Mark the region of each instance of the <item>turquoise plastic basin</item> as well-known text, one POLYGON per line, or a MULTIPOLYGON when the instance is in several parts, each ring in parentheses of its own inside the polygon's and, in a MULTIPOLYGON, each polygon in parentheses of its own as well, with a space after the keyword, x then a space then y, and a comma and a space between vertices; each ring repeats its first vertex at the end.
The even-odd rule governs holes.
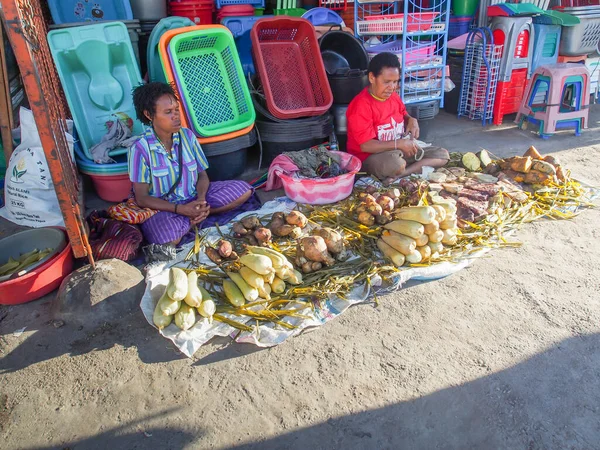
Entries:
MULTIPOLYGON (((106 133, 111 121, 120 120, 132 129, 134 135, 143 133, 143 125, 136 118, 131 92, 133 88, 141 84, 142 80, 127 28, 122 22, 111 22, 79 27, 54 30, 48 33, 48 41, 75 125, 78 131, 83 151, 87 157, 91 159, 90 148, 97 144, 106 133)), ((111 156, 126 153, 127 149, 120 148, 110 151, 111 156)))

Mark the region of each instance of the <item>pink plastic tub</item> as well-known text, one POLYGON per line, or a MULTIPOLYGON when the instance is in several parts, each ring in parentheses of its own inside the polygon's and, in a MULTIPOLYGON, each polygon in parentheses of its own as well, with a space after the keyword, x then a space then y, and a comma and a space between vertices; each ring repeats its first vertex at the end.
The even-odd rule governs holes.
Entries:
POLYGON ((345 199, 351 194, 354 184, 355 176, 361 167, 361 161, 356 157, 344 152, 333 151, 332 153, 339 155, 341 159, 341 165, 348 173, 335 177, 322 179, 318 179, 297 178, 278 171, 276 173, 281 178, 287 197, 298 203, 313 204, 327 204, 336 202, 345 199))
POLYGON ((115 175, 103 175, 86 173, 91 178, 98 196, 105 201, 117 203, 121 202, 129 197, 132 186, 128 173, 115 175))

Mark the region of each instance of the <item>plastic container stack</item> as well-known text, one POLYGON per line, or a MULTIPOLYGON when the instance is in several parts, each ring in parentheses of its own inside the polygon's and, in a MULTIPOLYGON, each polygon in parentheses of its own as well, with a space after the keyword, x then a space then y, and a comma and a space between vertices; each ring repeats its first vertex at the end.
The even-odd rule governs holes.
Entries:
POLYGON ((338 140, 338 149, 345 151, 347 139, 347 127, 345 115, 348 105, 356 95, 368 85, 368 73, 369 56, 362 43, 349 33, 334 29, 324 34, 319 40, 320 49, 327 73, 328 80, 332 91, 334 105, 332 109, 335 133, 338 140))
POLYGON ((559 54, 563 56, 574 56, 585 55, 595 52, 598 46, 600 39, 600 5, 596 5, 560 7, 556 7, 560 11, 572 15, 578 18, 580 23, 574 26, 567 27, 563 27, 560 41, 559 54))
POLYGON ((469 32, 470 29, 473 22, 473 16, 451 16, 449 20, 448 37, 450 39, 461 36, 469 32))
POLYGON ((129 0, 96 0, 92 2, 84 2, 76 0, 48 0, 48 5, 54 23, 58 25, 62 24, 82 22, 93 22, 123 20, 134 20, 133 14, 129 0))
POLYGON ((262 16, 265 8, 265 0, 215 0, 215 5, 217 9, 217 21, 221 23, 225 18, 233 17, 262 16))
MULTIPOLYGON (((130 0, 134 18, 139 20, 142 33, 146 35, 151 32, 157 23, 168 14, 167 1, 165 0, 130 0)), ((144 35, 141 40, 144 40, 144 35)))
POLYGON ((493 107, 493 122, 496 126, 501 124, 505 115, 517 112, 524 94, 527 81, 532 74, 535 33, 531 17, 504 17, 494 16, 491 22, 491 26, 495 45, 503 45, 502 56, 499 69, 498 85, 496 91, 496 97, 493 107))
POLYGON ((197 25, 208 25, 213 23, 214 4, 213 0, 171 0, 169 3, 169 15, 188 18, 197 25))
POLYGON ((129 180, 126 160, 128 149, 122 147, 111 150, 108 155, 114 159, 120 159, 121 164, 98 164, 94 162, 91 150, 106 134, 111 124, 118 121, 130 129, 133 135, 142 134, 143 126, 136 118, 131 92, 134 87, 142 83, 140 72, 127 27, 122 22, 99 22, 93 25, 56 29, 49 32, 48 42, 71 113, 78 133, 81 150, 76 157, 80 172, 90 176, 99 196, 108 201, 118 202, 128 197, 131 187, 129 180))
POLYGON ((212 157, 228 155, 221 164, 213 165, 210 172, 212 181, 235 177, 243 172, 246 162, 247 148, 254 143, 252 134, 256 116, 245 77, 232 34, 227 28, 221 25, 206 25, 171 29, 163 33, 159 42, 159 53, 166 80, 176 86, 181 101, 182 125, 194 131, 210 163, 212 157))

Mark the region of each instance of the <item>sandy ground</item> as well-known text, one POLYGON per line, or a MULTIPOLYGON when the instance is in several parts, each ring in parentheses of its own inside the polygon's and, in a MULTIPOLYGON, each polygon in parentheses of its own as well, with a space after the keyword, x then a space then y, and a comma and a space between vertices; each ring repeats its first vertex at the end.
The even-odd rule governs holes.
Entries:
MULTIPOLYGON (((227 339, 213 340, 191 359, 184 358, 150 326, 139 311, 94 330, 57 328, 48 323, 49 299, 18 307, 0 308, 0 445, 5 449, 54 448, 245 448, 502 449, 600 449, 600 228, 600 210, 586 210, 575 221, 544 221, 526 226, 514 237, 523 243, 523 248, 496 250, 456 275, 430 283, 415 285, 380 298, 380 304, 357 305, 335 321, 271 349, 261 350, 248 345, 231 345, 227 339), (26 325, 23 335, 12 334, 26 325)), ((446 144, 451 150, 471 149, 474 142, 482 142, 494 152, 523 152, 532 141, 544 152, 565 149, 557 154, 574 173, 600 186, 599 146, 600 132, 592 130, 578 140, 569 135, 545 142, 517 130, 485 132, 473 127, 469 134, 447 133, 446 144)))

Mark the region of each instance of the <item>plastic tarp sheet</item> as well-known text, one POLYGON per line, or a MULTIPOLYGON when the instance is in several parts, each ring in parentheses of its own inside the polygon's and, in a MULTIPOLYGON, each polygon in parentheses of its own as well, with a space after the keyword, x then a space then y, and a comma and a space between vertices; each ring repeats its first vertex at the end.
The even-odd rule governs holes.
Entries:
MULTIPOLYGON (((172 342, 183 354, 190 357, 203 345, 216 336, 229 336, 241 343, 249 343, 262 347, 269 347, 277 345, 309 328, 320 326, 337 317, 351 306, 368 301, 372 296, 371 288, 378 294, 382 294, 400 289, 409 280, 431 280, 445 277, 462 269, 471 263, 469 259, 456 264, 446 262, 428 267, 409 268, 403 270, 384 287, 380 278, 371 279, 371 287, 366 284, 359 285, 344 299, 332 295, 326 300, 313 301, 314 308, 307 308, 299 313, 310 317, 310 319, 288 318, 285 321, 297 327, 292 330, 283 328, 270 323, 255 327, 255 332, 241 332, 233 327, 215 320, 211 323, 198 315, 199 320, 190 330, 182 331, 173 323, 159 332, 172 342)), ((140 307, 147 321, 153 326, 153 314, 155 306, 167 285, 169 268, 173 266, 183 266, 183 260, 194 244, 190 243, 179 252, 177 259, 167 264, 154 265, 148 271, 146 281, 146 289, 141 301, 140 307)), ((241 214, 236 220, 247 215, 258 214, 259 216, 268 215, 278 211, 289 212, 297 205, 285 197, 265 203, 260 210, 241 214)), ((215 242, 221 238, 216 228, 208 228, 206 238, 206 242, 215 242)), ((208 265, 212 264, 203 253, 200 257, 201 262, 208 265)), ((229 231, 229 226, 222 226, 221 231, 225 232, 229 231)), ((240 317, 224 315, 240 322, 240 317)), ((248 318, 249 324, 254 325, 254 321, 248 318)))
MULTIPOLYGON (((268 323, 255 327, 253 332, 242 332, 231 326, 215 320, 211 323, 205 318, 199 316, 195 325, 190 330, 182 331, 173 323, 159 332, 166 338, 172 341, 177 348, 189 358, 201 347, 215 336, 229 336, 239 343, 248 343, 263 347, 271 347, 281 344, 287 339, 297 335, 307 329, 323 325, 341 314, 351 306, 369 301, 373 294, 381 295, 399 290, 408 280, 421 281, 429 281, 446 277, 466 268, 474 260, 486 254, 491 248, 484 248, 472 254, 470 258, 455 263, 443 262, 426 267, 418 267, 402 269, 384 284, 378 275, 370 280, 370 286, 366 283, 356 286, 345 299, 331 295, 327 300, 313 300, 313 308, 309 307, 298 313, 308 316, 308 319, 286 318, 286 322, 297 327, 293 329, 288 329, 268 323)), ((183 266, 183 260, 194 244, 190 243, 180 252, 175 260, 167 264, 154 265, 147 271, 146 288, 140 306, 147 321, 153 326, 153 314, 155 307, 168 282, 168 274, 170 266, 183 266)), ((247 215, 267 216, 279 211, 288 213, 297 205, 286 197, 281 197, 264 204, 260 210, 239 214, 236 221, 247 215)), ((207 228, 206 242, 217 242, 221 237, 216 228, 207 228)), ((590 201, 598 199, 600 191, 590 187, 590 201)), ((378 184, 369 178, 363 178, 356 184, 378 184)), ((199 261, 204 264, 212 265, 209 259, 202 254, 199 261)), ((231 224, 221 227, 221 231, 225 234, 229 231, 231 224)), ((239 322, 245 321, 238 316, 231 316, 223 315, 239 322)), ((248 318, 246 322, 250 325, 255 325, 254 320, 248 318)))

